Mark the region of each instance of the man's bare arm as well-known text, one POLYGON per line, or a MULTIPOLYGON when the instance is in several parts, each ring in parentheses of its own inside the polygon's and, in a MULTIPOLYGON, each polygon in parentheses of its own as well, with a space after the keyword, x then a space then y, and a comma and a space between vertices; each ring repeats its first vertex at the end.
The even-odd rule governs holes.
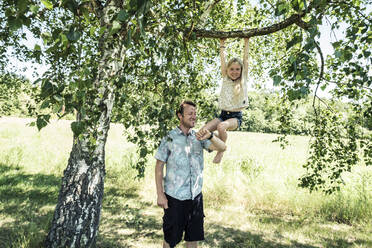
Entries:
POLYGON ((157 194, 157 205, 165 209, 169 208, 168 207, 168 202, 166 197, 164 193, 163 186, 163 174, 164 162, 159 160, 156 160, 155 174, 155 178, 157 194))

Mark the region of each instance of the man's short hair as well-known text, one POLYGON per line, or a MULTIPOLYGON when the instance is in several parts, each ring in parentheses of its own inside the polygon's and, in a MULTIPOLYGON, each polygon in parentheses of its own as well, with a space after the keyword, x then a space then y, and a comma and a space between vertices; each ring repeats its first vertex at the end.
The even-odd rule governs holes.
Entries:
POLYGON ((196 108, 196 104, 193 102, 189 100, 186 100, 182 101, 177 110, 176 113, 177 118, 179 119, 178 114, 179 112, 183 117, 184 109, 184 105, 190 105, 196 108))

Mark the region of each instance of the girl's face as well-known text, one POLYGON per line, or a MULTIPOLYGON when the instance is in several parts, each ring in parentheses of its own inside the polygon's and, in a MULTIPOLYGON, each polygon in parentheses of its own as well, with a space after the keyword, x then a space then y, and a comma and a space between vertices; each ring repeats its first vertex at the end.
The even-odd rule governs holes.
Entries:
POLYGON ((227 75, 230 79, 235 80, 239 78, 240 78, 241 74, 241 71, 242 69, 239 63, 235 62, 231 64, 227 69, 227 75))

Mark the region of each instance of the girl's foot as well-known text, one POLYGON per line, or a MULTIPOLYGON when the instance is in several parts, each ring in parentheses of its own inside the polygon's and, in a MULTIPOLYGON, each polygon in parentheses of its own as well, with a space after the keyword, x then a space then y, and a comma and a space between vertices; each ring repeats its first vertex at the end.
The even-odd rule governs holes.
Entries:
POLYGON ((223 156, 223 152, 217 152, 217 153, 213 160, 214 161, 212 162, 217 164, 221 162, 223 156))

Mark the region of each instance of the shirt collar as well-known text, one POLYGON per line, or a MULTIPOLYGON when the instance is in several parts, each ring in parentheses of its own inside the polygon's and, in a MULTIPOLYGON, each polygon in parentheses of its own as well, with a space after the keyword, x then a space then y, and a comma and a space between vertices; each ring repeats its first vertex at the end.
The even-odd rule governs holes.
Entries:
MULTIPOLYGON (((175 129, 177 133, 177 134, 181 135, 185 135, 182 130, 181 130, 179 126, 178 125, 176 129, 175 129)), ((189 131, 186 136, 189 136, 192 135, 190 136, 194 135, 194 132, 190 127, 189 131)))

